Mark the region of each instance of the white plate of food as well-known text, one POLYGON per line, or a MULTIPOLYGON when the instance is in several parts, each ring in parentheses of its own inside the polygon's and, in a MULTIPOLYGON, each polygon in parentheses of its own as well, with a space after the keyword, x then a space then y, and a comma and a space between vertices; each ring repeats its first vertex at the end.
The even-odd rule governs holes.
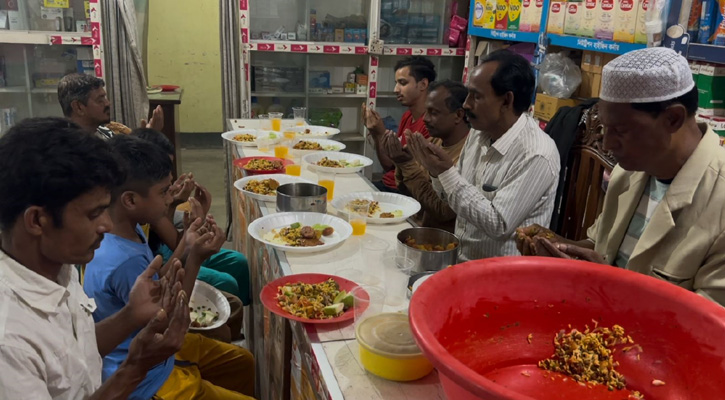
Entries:
POLYGON ((340 133, 340 130, 336 128, 321 126, 313 126, 297 126, 285 130, 295 131, 297 138, 330 138, 340 133))
POLYGON ((420 203, 414 199, 410 197, 398 194, 382 192, 355 192, 333 198, 335 199, 330 204, 341 213, 345 214, 353 203, 370 203, 370 211, 368 214, 367 223, 372 224, 388 224, 399 223, 416 214, 421 208, 420 203))
POLYGON ((219 290, 204 282, 196 280, 192 294, 189 303, 189 309, 191 320, 190 330, 201 331, 215 329, 227 322, 231 312, 229 303, 225 296, 219 290))
POLYGON ((313 182, 300 177, 283 174, 268 174, 264 175, 255 175, 246 177, 236 181, 234 187, 241 191, 247 196, 256 200, 271 202, 276 202, 276 187, 290 183, 313 183, 313 182))
POLYGON ((226 140, 244 147, 257 147, 256 139, 260 138, 264 138, 266 137, 276 141, 281 138, 281 134, 278 132, 268 130, 250 129, 240 129, 222 133, 221 136, 226 140))
POLYGON ((338 152, 345 149, 346 145, 340 142, 328 139, 302 138, 297 141, 291 148, 291 153, 302 156, 316 152, 323 151, 334 152, 338 152))
POLYGON ((316 152, 303 156, 303 161, 309 164, 315 170, 326 172, 344 174, 355 173, 373 164, 372 160, 364 156, 350 153, 336 152, 316 152))
POLYGON ((322 251, 332 248, 348 239, 352 232, 352 226, 342 219, 331 215, 311 212, 285 212, 272 214, 256 219, 249 225, 247 230, 254 239, 280 250, 292 253, 310 253, 322 251))

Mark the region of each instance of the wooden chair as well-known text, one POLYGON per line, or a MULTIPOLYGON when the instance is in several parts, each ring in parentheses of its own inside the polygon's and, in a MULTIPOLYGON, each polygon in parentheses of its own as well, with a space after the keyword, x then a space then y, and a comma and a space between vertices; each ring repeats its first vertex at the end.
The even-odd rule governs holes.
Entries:
POLYGON ((587 229, 592 225, 601 212, 605 193, 603 186, 605 171, 610 174, 616 162, 610 153, 603 150, 603 127, 599 119, 598 106, 595 104, 585 117, 585 126, 576 143, 572 148, 569 159, 565 190, 565 202, 563 206, 564 219, 560 234, 565 237, 572 240, 581 240, 587 238, 587 229))

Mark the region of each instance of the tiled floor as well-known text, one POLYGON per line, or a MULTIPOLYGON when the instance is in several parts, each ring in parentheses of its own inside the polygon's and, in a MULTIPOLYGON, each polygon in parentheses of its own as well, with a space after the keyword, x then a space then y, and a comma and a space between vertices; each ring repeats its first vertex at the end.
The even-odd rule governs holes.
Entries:
POLYGON ((219 226, 226 230, 227 219, 225 201, 225 176, 224 155, 223 148, 182 148, 180 153, 180 171, 185 172, 192 172, 196 180, 207 188, 212 196, 212 204, 210 212, 215 218, 219 226))

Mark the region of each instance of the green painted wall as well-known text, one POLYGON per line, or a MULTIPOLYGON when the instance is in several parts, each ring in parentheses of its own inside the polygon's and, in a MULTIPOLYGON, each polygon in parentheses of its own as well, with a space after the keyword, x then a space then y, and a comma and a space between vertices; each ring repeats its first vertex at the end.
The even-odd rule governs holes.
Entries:
POLYGON ((221 89, 221 76, 219 22, 219 5, 218 1, 178 0, 149 0, 147 56, 148 79, 150 85, 169 84, 180 85, 183 89, 182 103, 179 107, 179 132, 223 132, 221 89))

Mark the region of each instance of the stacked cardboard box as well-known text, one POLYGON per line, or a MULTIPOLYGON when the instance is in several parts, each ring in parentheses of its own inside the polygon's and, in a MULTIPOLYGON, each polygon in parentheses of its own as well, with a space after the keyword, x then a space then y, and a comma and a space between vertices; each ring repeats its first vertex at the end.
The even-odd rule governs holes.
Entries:
POLYGON ((582 83, 577 94, 579 97, 586 98, 598 98, 601 87, 602 71, 604 66, 616 57, 616 55, 590 51, 583 51, 581 66, 582 76, 582 83))
POLYGON ((698 109, 698 114, 709 116, 716 116, 720 117, 725 116, 725 67, 713 64, 701 63, 692 63, 691 66, 698 91, 699 96, 698 109))
POLYGON ((551 119, 561 107, 568 106, 574 106, 578 104, 578 101, 574 99, 564 99, 558 98, 542 93, 537 93, 536 96, 534 110, 534 117, 540 120, 546 121, 550 121, 551 119))

